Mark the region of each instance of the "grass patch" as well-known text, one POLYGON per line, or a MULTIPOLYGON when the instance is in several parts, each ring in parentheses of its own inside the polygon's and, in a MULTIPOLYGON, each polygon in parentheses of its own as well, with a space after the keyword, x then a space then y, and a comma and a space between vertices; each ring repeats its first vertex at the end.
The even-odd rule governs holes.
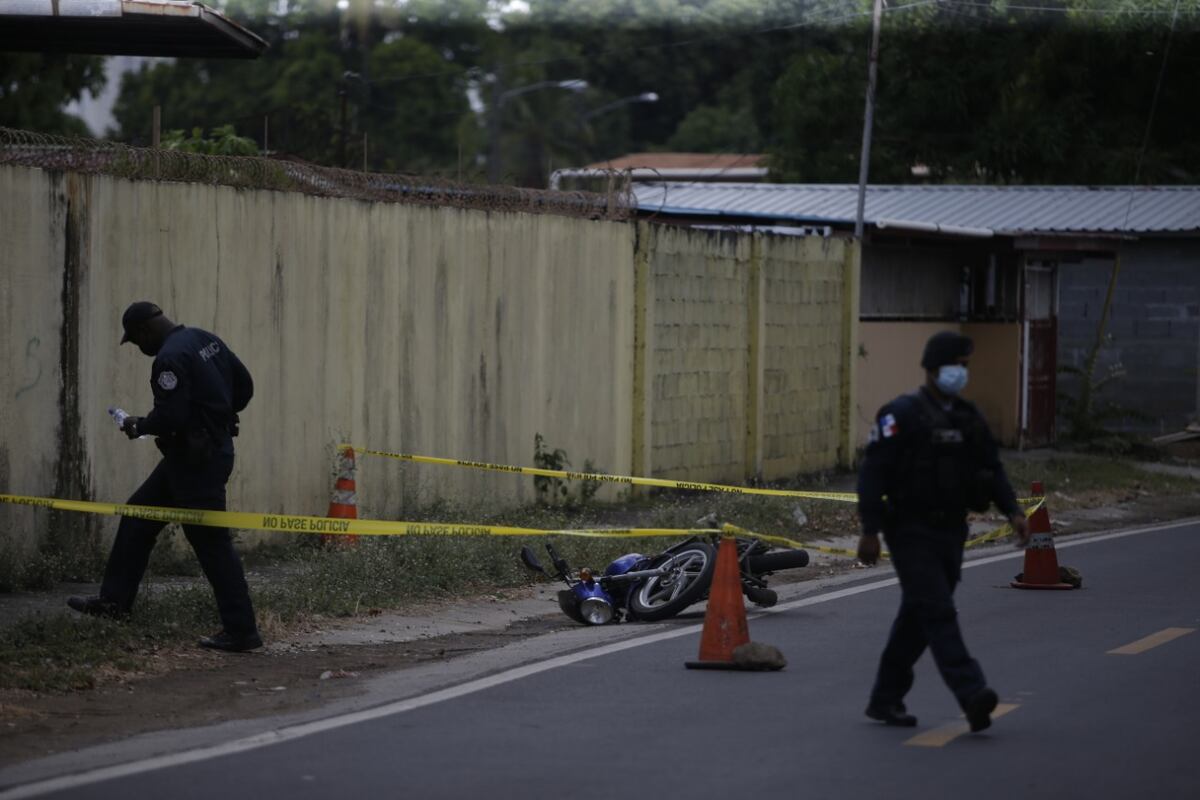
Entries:
POLYGON ((1089 507, 1127 501, 1146 496, 1173 496, 1193 494, 1200 486, 1193 478, 1147 472, 1129 461, 1082 454, 1065 454, 1044 459, 1010 459, 1005 465, 1018 496, 1028 496, 1032 481, 1041 481, 1046 491, 1054 500, 1056 506, 1062 509, 1089 507))
MULTIPOLYGON (((419 602, 527 585, 540 580, 522 567, 517 554, 524 543, 544 555, 543 543, 550 540, 572 566, 601 569, 615 557, 628 552, 653 553, 686 536, 676 537, 600 539, 565 536, 539 537, 360 537, 353 547, 319 548, 315 537, 299 537, 249 551, 244 562, 265 577, 255 578, 252 594, 262 631, 268 640, 278 640, 317 616, 350 617, 387 609, 401 609, 419 602)), ((67 612, 32 617, 0 629, 0 688, 52 691, 84 690, 123 674, 153 671, 160 655, 193 645, 197 636, 215 631, 219 625, 211 591, 202 578, 165 590, 159 580, 142 593, 131 621, 117 622, 83 617, 67 612)), ((857 535, 859 525, 854 503, 716 493, 664 491, 646 492, 620 503, 532 506, 496 511, 494 506, 461 507, 439 502, 405 518, 416 520, 472 522, 542 529, 627 528, 695 528, 706 514, 756 532, 812 542, 836 536, 857 535)), ((1189 478, 1146 473, 1127 461, 1065 452, 1046 459, 1012 458, 1005 463, 1018 495, 1027 495, 1031 480, 1043 481, 1057 509, 1109 504, 1146 495, 1194 494, 1199 486, 1189 478)), ((150 576, 199 575, 195 559, 185 544, 163 538, 151 563, 150 576)), ((43 584, 67 567, 48 557, 30 567, 24 580, 9 576, 10 583, 43 584)), ((828 481, 818 476, 782 484, 779 488, 826 489, 828 481)))
POLYGON ((136 617, 129 621, 116 621, 87 617, 65 612, 26 618, 0 631, 0 688, 52 692, 92 689, 106 678, 145 671, 149 662, 160 652, 188 638, 204 619, 213 617, 212 598, 206 586, 163 592, 139 602, 136 617))

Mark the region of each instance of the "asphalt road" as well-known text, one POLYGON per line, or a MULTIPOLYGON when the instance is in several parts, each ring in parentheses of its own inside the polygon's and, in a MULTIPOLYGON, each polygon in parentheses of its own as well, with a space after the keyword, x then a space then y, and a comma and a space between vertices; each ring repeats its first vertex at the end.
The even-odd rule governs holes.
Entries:
POLYGON ((967 641, 1001 698, 1000 714, 989 732, 971 735, 927 655, 920 661, 908 708, 921 719, 916 729, 887 728, 862 716, 874 668, 899 597, 885 570, 868 572, 863 580, 788 603, 749 622, 753 639, 779 646, 790 663, 779 673, 687 671, 682 665, 698 651, 697 626, 684 626, 523 667, 352 715, 285 728, 254 738, 128 765, 119 776, 90 774, 0 792, 0 798, 31 796, 95 798, 323 798, 340 796, 458 798, 484 793, 504 798, 608 797, 721 798, 765 797, 886 798, 965 796, 972 798, 1200 798, 1200 760, 1194 756, 1200 707, 1200 596, 1194 586, 1200 559, 1200 524, 1059 542, 1059 560, 1082 571, 1085 589, 1067 592, 1019 591, 1007 587, 1021 561, 1008 553, 971 562, 957 596, 967 641))

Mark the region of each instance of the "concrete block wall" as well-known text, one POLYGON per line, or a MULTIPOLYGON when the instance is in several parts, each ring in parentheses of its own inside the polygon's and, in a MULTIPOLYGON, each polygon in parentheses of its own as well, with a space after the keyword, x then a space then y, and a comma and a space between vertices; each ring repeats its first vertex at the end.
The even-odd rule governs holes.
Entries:
MULTIPOLYGON (((1136 411, 1110 423, 1115 428, 1152 433, 1179 430, 1197 415, 1200 386, 1200 242, 1193 240, 1144 240, 1122 244, 1121 266, 1107 330, 1111 338, 1097 360, 1096 375, 1104 375, 1116 367, 1124 374, 1099 393, 1098 400, 1136 411)), ((1059 265, 1059 365, 1082 367, 1094 340, 1107 290, 1112 263, 1111 258, 1091 258, 1080 263, 1059 265)), ((1078 379, 1070 374, 1059 374, 1059 393, 1078 394, 1078 379)))
POLYGON ((651 329, 650 440, 653 475, 682 480, 741 481, 745 466, 745 428, 747 416, 749 325, 747 302, 750 250, 749 237, 654 225, 650 261, 653 300, 651 329))
POLYGON ((837 462, 842 441, 841 406, 844 353, 847 348, 844 329, 846 278, 845 249, 841 242, 811 238, 799 241, 782 237, 766 237, 762 245, 763 304, 766 329, 762 344, 763 386, 761 475, 767 480, 822 469, 837 462))
POLYGON ((850 248, 841 241, 812 238, 734 234, 727 232, 643 225, 638 243, 646 258, 645 317, 645 448, 633 447, 645 474, 682 480, 737 482, 748 479, 774 480, 848 463, 852 449, 854 415, 849 413, 854 378, 848 360, 857 340, 856 267, 850 248))

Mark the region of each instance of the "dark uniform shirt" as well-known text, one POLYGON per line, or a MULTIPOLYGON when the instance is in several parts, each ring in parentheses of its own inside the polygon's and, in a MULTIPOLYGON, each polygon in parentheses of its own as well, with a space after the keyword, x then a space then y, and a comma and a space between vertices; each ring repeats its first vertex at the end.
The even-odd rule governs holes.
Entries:
POLYGON ((237 420, 237 414, 247 406, 253 394, 253 383, 249 372, 233 352, 215 335, 201 329, 179 325, 168 333, 153 363, 151 379, 155 408, 139 423, 139 432, 159 436, 159 446, 167 456, 176 453, 203 457, 204 453, 233 455, 232 437, 237 420))
POLYGON ((918 392, 897 398, 879 410, 868 444, 858 480, 859 512, 865 534, 894 529, 898 524, 917 523, 937 528, 964 532, 967 508, 982 510, 992 501, 1006 516, 1020 510, 998 454, 998 447, 981 414, 971 402, 955 397, 945 407, 923 387, 918 392))

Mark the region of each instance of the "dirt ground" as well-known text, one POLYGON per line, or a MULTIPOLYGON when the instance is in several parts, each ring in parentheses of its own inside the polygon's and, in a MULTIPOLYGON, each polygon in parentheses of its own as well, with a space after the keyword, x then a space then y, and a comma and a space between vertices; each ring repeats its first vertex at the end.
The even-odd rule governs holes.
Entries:
MULTIPOLYGON (((554 606, 549 586, 531 590, 516 590, 408 612, 408 616, 333 621, 252 654, 222 654, 189 647, 159 651, 140 673, 103 675, 96 690, 56 694, 0 690, 0 768, 40 757, 157 730, 181 728, 302 710, 357 693, 364 679, 379 672, 399 670, 433 661, 446 661, 474 652, 499 647, 517 640, 575 626, 554 606)), ((1133 495, 1072 498, 1072 504, 1090 506, 1053 515, 1058 535, 1200 516, 1200 493, 1163 497, 1133 495)), ((851 559, 815 554, 810 567, 792 574, 804 580, 852 570, 855 566, 851 559)), ((828 544, 853 547, 852 536, 828 544)))

